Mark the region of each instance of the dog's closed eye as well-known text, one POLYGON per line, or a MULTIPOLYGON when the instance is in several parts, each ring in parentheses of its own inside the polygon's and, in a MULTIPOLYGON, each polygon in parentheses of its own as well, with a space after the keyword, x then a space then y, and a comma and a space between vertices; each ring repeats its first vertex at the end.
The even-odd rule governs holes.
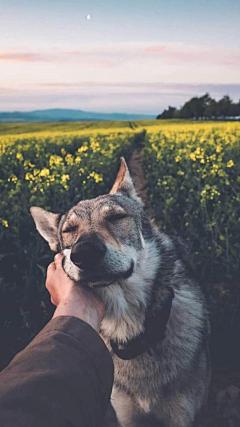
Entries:
POLYGON ((61 232, 66 233, 68 233, 76 231, 78 227, 76 226, 70 226, 61 232))
POLYGON ((117 214, 113 214, 106 217, 106 220, 110 222, 114 222, 125 218, 128 216, 126 213, 115 213, 117 214))

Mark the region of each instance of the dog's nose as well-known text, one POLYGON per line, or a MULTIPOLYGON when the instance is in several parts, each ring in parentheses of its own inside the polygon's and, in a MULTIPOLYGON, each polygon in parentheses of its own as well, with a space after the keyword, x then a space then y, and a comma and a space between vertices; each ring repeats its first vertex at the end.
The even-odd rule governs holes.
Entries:
POLYGON ((72 248, 70 257, 72 262, 80 268, 83 269, 88 269, 96 265, 101 261, 104 256, 106 252, 106 246, 101 240, 96 237, 92 237, 84 240, 79 240, 72 248))

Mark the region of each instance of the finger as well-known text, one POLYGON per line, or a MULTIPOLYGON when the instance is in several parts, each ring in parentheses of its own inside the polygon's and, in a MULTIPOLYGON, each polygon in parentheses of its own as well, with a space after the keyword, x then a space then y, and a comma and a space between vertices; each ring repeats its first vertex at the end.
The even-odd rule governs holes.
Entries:
POLYGON ((47 269, 47 276, 48 278, 52 276, 54 273, 56 269, 56 267, 54 262, 50 263, 47 269))
POLYGON ((52 284, 53 279, 56 269, 54 262, 52 262, 48 267, 47 272, 46 281, 45 285, 49 292, 50 292, 51 282, 52 284))
POLYGON ((59 253, 55 255, 54 260, 56 269, 62 268, 62 264, 63 256, 61 253, 59 253))
POLYGON ((53 297, 51 295, 51 303, 56 306, 57 306, 57 305, 53 297))

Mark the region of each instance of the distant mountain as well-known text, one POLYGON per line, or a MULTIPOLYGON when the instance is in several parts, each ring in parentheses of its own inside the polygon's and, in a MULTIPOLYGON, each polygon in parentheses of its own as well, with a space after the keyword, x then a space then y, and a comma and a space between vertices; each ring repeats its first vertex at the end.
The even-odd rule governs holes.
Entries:
POLYGON ((144 120, 153 119, 156 117, 152 115, 124 114, 125 113, 98 113, 79 110, 69 109, 48 109, 46 110, 37 110, 29 112, 0 112, 0 123, 7 122, 44 122, 67 121, 88 121, 93 120, 99 121, 104 120, 102 121, 110 120, 108 121, 135 120, 144 120))

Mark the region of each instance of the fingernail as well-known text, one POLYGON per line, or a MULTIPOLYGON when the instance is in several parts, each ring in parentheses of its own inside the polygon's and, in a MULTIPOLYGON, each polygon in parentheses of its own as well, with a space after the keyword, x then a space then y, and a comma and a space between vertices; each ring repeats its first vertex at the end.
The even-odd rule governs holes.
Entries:
POLYGON ((61 253, 57 253, 54 258, 55 262, 56 261, 61 258, 62 258, 62 254, 61 253))

